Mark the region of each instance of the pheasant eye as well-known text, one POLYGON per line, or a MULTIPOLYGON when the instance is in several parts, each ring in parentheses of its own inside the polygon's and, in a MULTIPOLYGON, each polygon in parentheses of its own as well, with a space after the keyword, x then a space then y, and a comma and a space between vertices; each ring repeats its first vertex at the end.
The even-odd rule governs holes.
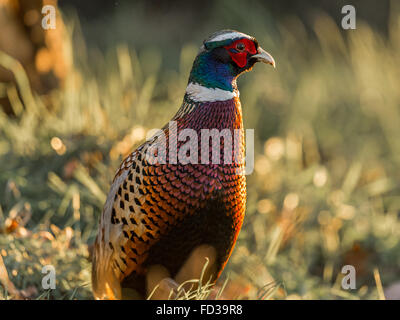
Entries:
POLYGON ((245 48, 245 44, 243 43, 239 43, 236 45, 236 49, 239 51, 243 51, 245 48))

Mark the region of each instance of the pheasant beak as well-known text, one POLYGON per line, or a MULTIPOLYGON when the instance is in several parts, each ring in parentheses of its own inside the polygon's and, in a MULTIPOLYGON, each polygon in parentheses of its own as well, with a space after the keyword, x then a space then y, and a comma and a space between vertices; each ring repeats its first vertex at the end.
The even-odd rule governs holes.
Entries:
POLYGON ((255 58, 257 62, 262 62, 267 64, 271 64, 275 69, 275 61, 273 57, 270 54, 260 47, 259 47, 257 51, 259 52, 251 57, 254 58, 255 58))

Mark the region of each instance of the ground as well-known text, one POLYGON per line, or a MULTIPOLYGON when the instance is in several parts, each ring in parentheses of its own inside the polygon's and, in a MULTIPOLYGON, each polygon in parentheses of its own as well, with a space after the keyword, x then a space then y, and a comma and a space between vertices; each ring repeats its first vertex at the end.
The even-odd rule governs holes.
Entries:
MULTIPOLYGON (((256 35, 260 44, 273 55, 277 63, 276 70, 259 66, 239 80, 245 127, 255 129, 255 170, 248 178, 248 201, 245 222, 234 251, 221 278, 220 287, 227 281, 221 297, 237 299, 373 299, 399 296, 400 266, 400 115, 399 70, 400 52, 400 15, 394 11, 387 37, 360 21, 355 32, 343 32, 332 18, 322 14, 316 17, 312 36, 295 17, 278 23, 273 36, 259 28, 256 35), (356 270, 356 289, 344 290, 341 286, 343 265, 353 265, 356 270)), ((33 299, 92 299, 90 280, 90 247, 96 234, 98 221, 113 175, 122 158, 142 142, 150 129, 162 127, 173 115, 181 103, 191 65, 200 44, 189 39, 171 65, 161 45, 142 50, 119 42, 106 51, 88 50, 76 27, 73 40, 65 36, 66 55, 74 64, 62 87, 44 96, 34 95, 20 76, 20 97, 11 89, 0 88, 12 100, 15 118, 0 112, 0 250, 10 280, 23 296, 33 299), (56 290, 42 289, 42 267, 51 264, 56 270, 56 290)), ((0 298, 12 298, 0 285, 0 298)), ((14 73, 23 74, 17 64, 12 64, 14 73)), ((78 25, 72 18, 66 21, 67 26, 78 25)), ((0 65, 9 61, 0 54, 0 65)))

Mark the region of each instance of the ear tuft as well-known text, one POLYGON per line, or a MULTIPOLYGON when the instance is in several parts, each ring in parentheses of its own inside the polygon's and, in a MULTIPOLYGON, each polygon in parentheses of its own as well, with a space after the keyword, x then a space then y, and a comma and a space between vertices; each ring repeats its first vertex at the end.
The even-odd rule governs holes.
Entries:
POLYGON ((226 49, 222 47, 218 47, 213 50, 212 53, 215 59, 223 63, 228 63, 230 60, 230 56, 226 49))

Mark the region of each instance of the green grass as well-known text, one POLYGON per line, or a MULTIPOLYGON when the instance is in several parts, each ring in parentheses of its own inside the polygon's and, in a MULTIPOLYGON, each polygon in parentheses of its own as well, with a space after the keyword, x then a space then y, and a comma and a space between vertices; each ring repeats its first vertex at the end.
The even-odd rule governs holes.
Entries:
MULTIPOLYGON (((336 23, 329 17, 320 15, 315 22, 315 37, 311 36, 294 16, 276 24, 274 36, 259 31, 257 37, 261 45, 278 61, 276 70, 260 65, 239 80, 246 129, 255 127, 256 143, 256 171, 248 177, 248 203, 245 222, 233 254, 223 274, 220 286, 229 273, 229 279, 222 295, 229 298, 320 299, 375 299, 379 297, 373 270, 378 270, 384 288, 400 280, 400 90, 400 11, 393 11, 388 39, 358 21, 357 30, 341 33, 336 23), (357 290, 341 290, 341 267, 346 264, 355 265, 357 272, 357 290)), ((12 118, 0 113, 0 250, 11 280, 17 288, 29 291, 32 299, 91 299, 89 250, 87 244, 92 243, 96 234, 98 220, 110 183, 122 157, 142 142, 148 129, 162 127, 175 113, 181 102, 190 67, 199 45, 188 42, 181 50, 177 69, 163 61, 163 47, 152 48, 140 54, 123 43, 103 54, 99 53, 89 59, 76 54, 74 66, 62 88, 42 98, 31 92, 20 64, 1 53, 0 64, 13 70, 18 81, 21 101, 14 88, 0 84, 0 94, 9 96, 18 117, 12 118), (41 267, 46 264, 54 265, 57 272, 57 290, 41 290, 41 267), (19 222, 19 229, 6 233, 12 219, 19 222)), ((66 37, 67 58, 77 45, 66 37)), ((0 296, 11 298, 3 289, 0 296)))

